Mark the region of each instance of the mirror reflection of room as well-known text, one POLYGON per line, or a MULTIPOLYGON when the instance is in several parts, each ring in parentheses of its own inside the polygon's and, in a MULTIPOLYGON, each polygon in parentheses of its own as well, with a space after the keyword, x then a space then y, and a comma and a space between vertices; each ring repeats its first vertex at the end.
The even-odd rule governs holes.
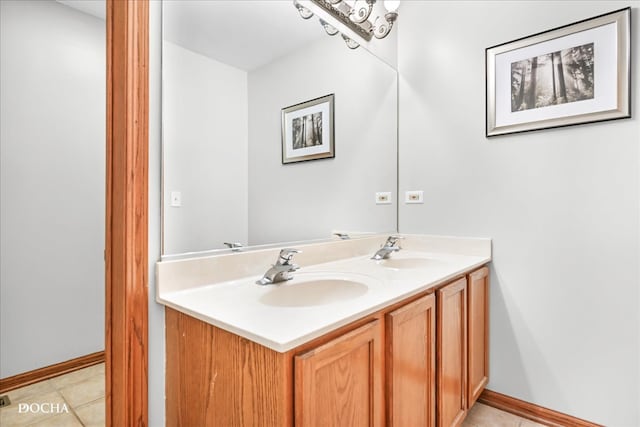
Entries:
POLYGON ((163 12, 163 254, 168 255, 225 248, 224 242, 240 243, 244 246, 314 239, 328 239, 336 230, 378 232, 397 229, 396 203, 376 204, 375 194, 380 191, 395 194, 397 184, 397 74, 395 69, 364 48, 350 50, 340 37, 329 37, 317 19, 303 20, 291 1, 165 1, 163 12), (293 162, 285 157, 283 109, 329 95, 334 94, 334 118, 323 117, 317 109, 291 121, 293 162), (321 145, 335 136, 335 153, 317 154, 328 150, 321 145), (313 161, 296 155, 314 153, 313 161), (264 16, 269 16, 270 25, 264 25, 264 16))

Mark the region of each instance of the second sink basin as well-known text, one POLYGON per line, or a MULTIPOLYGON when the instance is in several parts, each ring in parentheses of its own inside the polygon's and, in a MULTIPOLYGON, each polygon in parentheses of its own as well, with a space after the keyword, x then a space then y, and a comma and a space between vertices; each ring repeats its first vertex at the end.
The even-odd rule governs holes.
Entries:
POLYGON ((297 275, 290 281, 268 286, 274 287, 260 297, 260 302, 267 305, 282 307, 304 307, 324 305, 340 301, 349 300, 364 295, 370 288, 364 283, 367 279, 362 280, 358 275, 353 274, 325 275, 320 273, 308 274, 301 273, 297 275))

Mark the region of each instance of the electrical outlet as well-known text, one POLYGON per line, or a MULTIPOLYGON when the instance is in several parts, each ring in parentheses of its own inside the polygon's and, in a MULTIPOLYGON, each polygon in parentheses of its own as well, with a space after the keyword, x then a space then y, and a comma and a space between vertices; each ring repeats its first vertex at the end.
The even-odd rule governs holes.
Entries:
POLYGON ((410 191, 406 191, 405 194, 405 203, 408 204, 420 204, 424 203, 423 195, 423 191, 421 190, 414 190, 410 191))
POLYGON ((376 204, 390 204, 392 203, 391 198, 391 192, 376 192, 375 197, 376 204))

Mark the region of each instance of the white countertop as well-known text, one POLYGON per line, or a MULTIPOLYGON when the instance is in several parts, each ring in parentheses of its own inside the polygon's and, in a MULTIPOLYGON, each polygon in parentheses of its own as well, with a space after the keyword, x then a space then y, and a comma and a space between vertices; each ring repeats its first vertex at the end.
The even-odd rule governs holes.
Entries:
MULTIPOLYGON (((285 352, 385 307, 440 284, 491 261, 490 239, 468 239, 477 247, 465 252, 463 244, 451 251, 447 245, 429 245, 407 241, 407 248, 392 254, 391 258, 400 268, 385 266, 385 261, 374 261, 370 259, 373 252, 363 255, 307 265, 292 273, 293 279, 279 284, 261 286, 254 283, 263 275, 251 275, 223 281, 214 280, 184 287, 181 283, 162 286, 163 269, 158 268, 159 283, 158 302, 211 324, 261 344, 278 352, 285 352), (312 287, 299 287, 314 279, 350 280, 348 292, 340 292, 339 297, 333 298, 331 292, 314 297, 312 287), (435 246, 436 251, 425 250, 427 246, 435 246)), ((194 270, 192 261, 191 268, 186 270, 185 265, 163 265, 164 269, 180 267, 182 272, 194 270)), ((321 244, 310 245, 304 250, 326 251, 321 244)), ((165 273, 173 282, 180 281, 180 275, 165 273)), ((229 258, 228 262, 237 262, 242 258, 229 258)), ((254 260, 257 254, 248 254, 254 260)), ((364 238, 361 246, 367 246, 364 238)), ((371 241, 369 247, 361 249, 370 251, 371 241)), ((381 239, 378 235, 376 246, 381 239)))

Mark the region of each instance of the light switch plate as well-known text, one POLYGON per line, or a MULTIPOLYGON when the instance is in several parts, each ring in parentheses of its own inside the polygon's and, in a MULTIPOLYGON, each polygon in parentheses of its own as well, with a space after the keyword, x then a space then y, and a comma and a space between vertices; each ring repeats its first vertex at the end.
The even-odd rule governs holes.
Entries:
POLYGON ((410 191, 406 191, 405 194, 405 203, 408 204, 423 204, 424 202, 423 191, 421 190, 412 190, 410 191))
POLYGON ((172 191, 170 195, 170 205, 173 207, 180 207, 181 205, 181 192, 177 191, 172 191))
POLYGON ((391 198, 391 192, 376 192, 375 197, 376 204, 390 204, 392 203, 391 198))

